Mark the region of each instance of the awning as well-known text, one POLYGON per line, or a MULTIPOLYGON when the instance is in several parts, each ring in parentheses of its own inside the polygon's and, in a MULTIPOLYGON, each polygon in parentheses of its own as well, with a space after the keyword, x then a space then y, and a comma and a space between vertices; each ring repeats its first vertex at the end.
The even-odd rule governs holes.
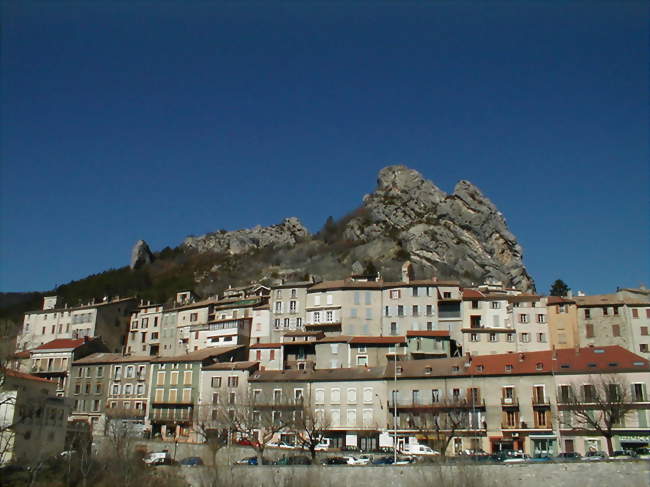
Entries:
POLYGON ((545 434, 547 435, 542 434, 540 435, 529 435, 529 438, 532 439, 555 439, 556 437, 556 435, 552 434, 545 434))

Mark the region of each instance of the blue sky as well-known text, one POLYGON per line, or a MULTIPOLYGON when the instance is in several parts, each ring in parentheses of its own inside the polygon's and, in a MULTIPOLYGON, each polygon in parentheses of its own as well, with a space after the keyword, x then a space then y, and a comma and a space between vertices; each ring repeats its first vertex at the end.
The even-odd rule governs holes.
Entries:
POLYGON ((472 181, 499 207, 524 249, 524 262, 542 293, 559 276, 571 286, 594 294, 650 282, 648 130, 648 13, 647 2, 258 2, 2 2, 1 70, 0 291, 47 290, 76 278, 128 264, 132 245, 144 238, 154 250, 179 244, 187 235, 277 223, 287 216, 297 216, 315 233, 330 214, 338 218, 359 205, 364 194, 374 189, 379 168, 399 162, 415 169, 449 193, 460 178, 472 181))

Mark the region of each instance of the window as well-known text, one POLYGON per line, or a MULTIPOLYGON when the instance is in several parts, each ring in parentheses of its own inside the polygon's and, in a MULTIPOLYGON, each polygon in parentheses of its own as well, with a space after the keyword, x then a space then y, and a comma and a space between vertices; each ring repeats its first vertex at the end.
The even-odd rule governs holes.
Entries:
POLYGON ((643 326, 641 327, 640 328, 640 332, 641 336, 648 336, 648 328, 647 326, 643 326))
POLYGON ((90 394, 91 386, 91 384, 90 383, 86 383, 84 389, 85 394, 90 394))
POLYGON ((472 300, 471 303, 471 308, 474 309, 479 309, 479 301, 477 300, 472 300))
POLYGON ((489 341, 492 342, 498 342, 498 335, 495 333, 490 333, 489 336, 489 341))
POLYGON ((639 318, 639 313, 637 308, 634 308, 630 311, 632 311, 632 318, 636 318, 635 319, 639 318))
POLYGON ((390 325, 390 334, 393 335, 397 335, 398 333, 398 327, 396 322, 391 322, 390 325))
POLYGON ((133 378, 134 376, 134 367, 132 366, 128 366, 126 369, 126 378, 133 378))
POLYGON ((112 395, 119 395, 120 393, 120 385, 118 384, 113 384, 112 389, 112 395))
POLYGON ((451 299, 452 295, 451 297, 451 292, 443 292, 443 298, 446 299, 451 299))
POLYGON ((426 305, 426 315, 428 316, 432 316, 433 313, 433 309, 432 305, 426 305))
POLYGON ((340 389, 338 388, 333 388, 330 393, 331 395, 331 403, 336 404, 340 403, 340 389))
POLYGON ((298 317, 297 319, 296 317, 296 327, 298 328, 302 328, 302 318, 298 317))
POLYGON ((313 311, 313 322, 316 323, 320 323, 320 313, 319 311, 315 311, 314 313, 313 311))
POLYGON ((213 388, 217 388, 221 387, 221 377, 212 377, 211 382, 212 389, 213 388))
POLYGON ((529 322, 529 318, 528 314, 519 314, 519 323, 527 323, 529 322))
POLYGON ((126 384, 124 388, 124 394, 127 395, 131 395, 133 391, 133 385, 131 384, 126 384))
POLYGON ((591 318, 591 314, 590 309, 585 309, 584 312, 584 317, 585 319, 589 319, 591 318))
POLYGON ((118 379, 121 378, 121 367, 119 366, 115 366, 114 371, 114 379, 118 379))
POLYGON ((530 341, 530 334, 528 333, 520 333, 520 342, 525 343, 529 343, 530 341))
POLYGON ((588 402, 589 403, 594 402, 595 398, 595 388, 593 384, 585 384, 582 386, 583 398, 584 402, 588 402))
POLYGON ((228 404, 233 405, 236 403, 236 393, 234 392, 230 392, 228 398, 228 404))
POLYGON ((198 321, 198 313, 191 313, 190 316, 190 322, 194 322, 198 321))
POLYGON ((592 338, 595 336, 594 332, 594 328, 593 324, 589 323, 588 322, 585 326, 585 330, 586 338, 592 338))
POLYGON ((357 414, 356 409, 348 409, 347 414, 347 424, 350 426, 356 426, 356 420, 357 414))
POLYGON ((418 405, 420 402, 420 391, 418 390, 412 390, 412 404, 414 405, 418 405))
POLYGON ((191 402, 191 393, 192 389, 188 388, 184 388, 186 389, 183 389, 183 397, 182 395, 183 401, 184 403, 188 403, 191 402))
POLYGON ((508 372, 512 372, 513 368, 514 367, 510 364, 506 364, 505 367, 505 371, 508 372))
POLYGON ((537 333, 537 342, 541 343, 545 343, 546 342, 546 338, 545 333, 537 333))
POLYGON ((477 333, 471 333, 470 336, 470 342, 478 342, 480 341, 479 336, 477 333))
POLYGON ((101 394, 102 388, 102 384, 100 383, 96 383, 95 386, 95 394, 101 394))
POLYGON ((291 313, 295 313, 297 309, 297 303, 295 300, 291 300, 289 304, 289 312, 291 313))
POLYGON ((541 324, 546 323, 546 315, 544 314, 537 314, 536 317, 536 321, 541 324))
POLYGON ((498 301, 492 301, 490 304, 490 308, 493 309, 500 309, 501 305, 502 304, 498 301))
POLYGON ((604 317, 605 315, 606 317, 609 313, 609 311, 608 307, 603 307, 602 309, 604 317))
POLYGON ((326 322, 331 323, 333 322, 333 311, 327 311, 326 314, 326 322))
POLYGON ((183 381, 184 385, 191 385, 192 383, 192 371, 185 371, 184 374, 184 379, 183 381))
POLYGON ((368 366, 368 356, 366 355, 361 355, 357 356, 357 366, 368 366))
POLYGON ((329 294, 327 294, 326 297, 326 304, 330 305, 333 304, 333 296, 329 294))
POLYGON ((279 329, 281 325, 281 320, 279 319, 274 319, 274 327, 275 329, 279 329))
POLYGON ((357 392, 356 388, 348 388, 347 393, 347 402, 350 404, 355 404, 357 401, 357 392))
POLYGON ((390 299, 400 299, 400 290, 394 289, 392 290, 390 290, 389 293, 390 299))
POLYGON ((275 358, 275 350, 270 350, 269 360, 270 358, 270 360, 274 360, 275 358))
POLYGON ((440 391, 437 389, 432 389, 432 403, 438 403, 440 400, 440 391))
POLYGON ((238 376, 229 376, 228 379, 228 386, 229 388, 233 388, 238 387, 238 376))
POLYGON ((647 344, 640 344, 640 352, 642 352, 647 353, 649 350, 649 345, 647 344))
POLYGON ((612 326, 612 333, 613 337, 620 337, 621 335, 620 330, 620 326, 619 324, 615 324, 613 325, 612 326))
POLYGON ((172 371, 170 375, 171 376, 170 381, 170 385, 177 385, 178 383, 179 373, 175 371, 172 371))
POLYGON ((144 384, 137 384, 136 389, 138 395, 143 395, 144 393, 144 384))
POLYGON ((325 393, 324 389, 316 389, 315 392, 315 403, 318 404, 323 404, 325 400, 325 393))
POLYGON ((81 385, 79 384, 75 384, 74 394, 80 394, 81 390, 81 385))
POLYGON ((373 388, 371 387, 365 387, 363 390, 363 402, 366 403, 372 403, 373 399, 373 388))
POLYGON ((403 317, 404 315, 404 309, 403 305, 398 305, 397 310, 397 314, 399 317, 403 317))

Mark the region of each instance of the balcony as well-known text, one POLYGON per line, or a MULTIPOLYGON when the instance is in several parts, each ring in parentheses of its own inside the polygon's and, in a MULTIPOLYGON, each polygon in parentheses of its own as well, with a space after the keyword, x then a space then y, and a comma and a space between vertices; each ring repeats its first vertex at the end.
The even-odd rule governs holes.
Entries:
POLYGON ((110 418, 121 419, 139 419, 145 417, 145 410, 137 408, 106 408, 106 416, 110 418))
POLYGON ((501 403, 502 407, 518 408, 519 406, 519 402, 517 397, 502 397, 501 399, 501 403))
POLYGON ((153 408, 151 412, 151 418, 153 421, 168 422, 176 422, 183 421, 181 422, 191 421, 193 416, 191 408, 153 408))
POLYGON ((419 410, 428 409, 449 410, 458 409, 479 410, 485 408, 485 399, 461 399, 446 401, 440 401, 434 402, 431 400, 420 400, 416 401, 410 400, 399 400, 395 401, 391 399, 388 400, 388 409, 393 410, 396 405, 398 410, 419 410))
POLYGON ((33 367, 30 369, 30 373, 35 374, 63 374, 67 373, 67 366, 57 366, 51 365, 53 366, 43 366, 33 367))
POLYGON ((550 398, 546 396, 540 395, 533 395, 532 402, 533 407, 546 407, 546 408, 550 407, 550 398))

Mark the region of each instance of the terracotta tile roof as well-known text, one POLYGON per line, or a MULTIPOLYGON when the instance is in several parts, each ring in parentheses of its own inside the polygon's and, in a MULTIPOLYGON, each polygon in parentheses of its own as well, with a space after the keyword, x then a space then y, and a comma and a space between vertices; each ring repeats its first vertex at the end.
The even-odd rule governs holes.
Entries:
POLYGON ((227 370, 248 370, 257 369, 259 365, 259 362, 253 361, 242 361, 240 362, 228 362, 216 363, 202 368, 206 371, 227 370))
POLYGON ((34 349, 33 351, 37 351, 57 349, 74 349, 83 344, 86 341, 82 338, 78 339, 56 339, 46 343, 34 349))
POLYGON ((160 363, 163 362, 190 362, 206 360, 212 357, 216 357, 245 348, 244 344, 239 346, 225 347, 210 347, 192 352, 187 354, 170 357, 164 357, 152 358, 152 362, 160 363))
POLYGON ((507 296, 507 300, 512 303, 531 302, 538 302, 542 297, 538 295, 528 294, 520 294, 518 295, 511 295, 507 296))
POLYGON ((275 342, 273 343, 257 343, 250 345, 249 349, 264 349, 277 348, 281 348, 284 344, 279 342, 275 342))
POLYGON ((464 369, 464 365, 467 360, 463 357, 454 357, 452 358, 438 358, 419 360, 398 361, 397 364, 391 363, 385 366, 385 378, 393 378, 395 374, 395 366, 397 365, 397 378, 422 377, 440 377, 461 376, 464 369))
POLYGON ((408 330, 406 336, 409 337, 449 337, 450 335, 449 331, 445 330, 421 330, 423 331, 415 330, 408 330))
POLYGON ((308 289, 307 288, 307 293, 326 290, 345 289, 375 289, 380 290, 383 284, 382 282, 374 281, 364 281, 342 280, 335 280, 333 281, 326 281, 316 284, 308 289))
POLYGON ((514 333, 517 331, 513 328, 498 328, 483 327, 479 328, 462 328, 461 331, 463 333, 514 333))
POLYGON ((551 305, 558 304, 575 304, 575 300, 571 298, 555 296, 548 296, 547 299, 547 304, 551 305))
POLYGON ((643 301, 642 297, 632 298, 634 297, 621 296, 614 294, 600 294, 602 295, 577 296, 574 298, 578 306, 597 306, 612 305, 616 304, 621 305, 650 306, 650 301, 643 301))
POLYGON ((462 295, 464 300, 474 300, 481 299, 485 298, 485 295, 481 292, 477 290, 473 289, 463 289, 462 291, 462 295))
POLYGON ((405 343, 405 338, 402 336, 377 337, 367 336, 358 336, 352 337, 349 341, 349 343, 354 344, 396 344, 405 343))
POLYGON ((30 358, 31 354, 31 350, 27 350, 23 351, 15 352, 12 357, 17 359, 21 359, 30 358))
POLYGON ((650 371, 650 362, 644 358, 637 355, 619 346, 609 346, 605 347, 588 347, 576 349, 563 349, 534 352, 478 356, 472 358, 471 366, 466 370, 465 374, 480 375, 509 375, 542 374, 609 373, 635 371, 650 371), (510 372, 506 372, 506 364, 512 367, 510 372), (555 352, 556 360, 552 359, 555 352))
POLYGON ((110 363, 120 363, 143 362, 150 362, 156 357, 148 356, 140 356, 124 355, 116 353, 95 353, 74 361, 73 365, 91 364, 110 363))
POLYGON ((5 369, 4 372, 7 376, 13 377, 21 379, 30 380, 39 382, 52 383, 57 383, 54 381, 40 377, 30 374, 22 372, 12 369, 5 369))

